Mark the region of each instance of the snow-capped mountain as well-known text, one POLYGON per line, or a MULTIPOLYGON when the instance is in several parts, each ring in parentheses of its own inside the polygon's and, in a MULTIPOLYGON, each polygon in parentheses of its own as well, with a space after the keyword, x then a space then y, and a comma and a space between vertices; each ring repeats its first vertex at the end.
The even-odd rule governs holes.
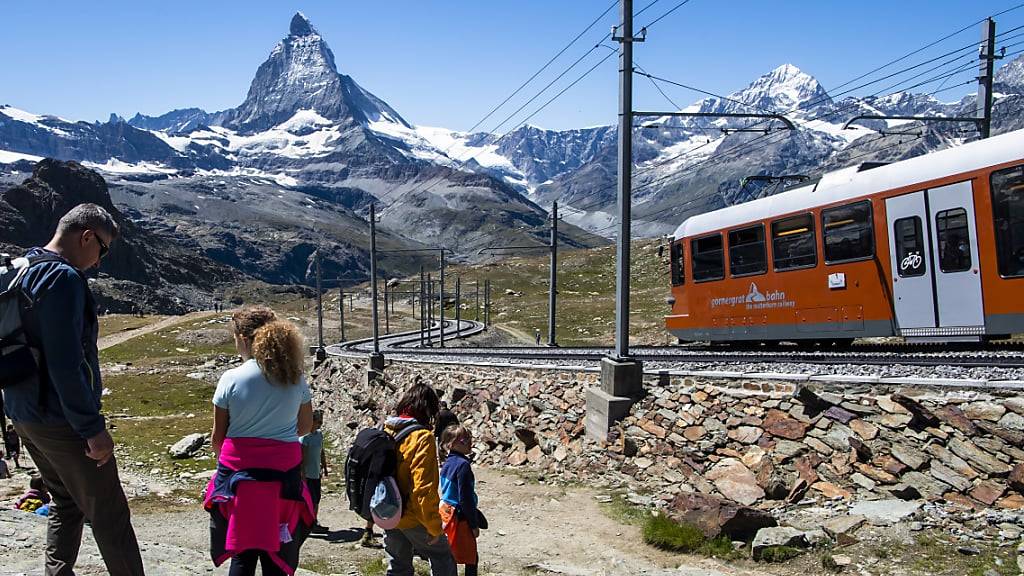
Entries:
MULTIPOLYGON (((214 112, 185 107, 159 116, 136 115, 127 121, 115 116, 105 123, 74 122, 0 106, 0 165, 45 156, 85 161, 117 178, 129 180, 172 178, 173 185, 160 185, 161 194, 206 179, 251 179, 360 210, 371 200, 381 204, 384 224, 413 242, 452 245, 467 254, 498 239, 541 238, 546 206, 559 200, 566 220, 603 236, 613 233, 617 134, 614 126, 554 131, 526 125, 501 135, 416 125, 339 70, 332 50, 301 12, 292 18, 288 35, 275 45, 255 75, 245 99, 238 107, 214 112)), ((745 177, 757 174, 819 174, 824 170, 871 160, 891 161, 958 144, 971 137, 963 125, 929 126, 903 121, 862 121, 845 130, 842 125, 854 115, 973 115, 974 98, 947 104, 929 95, 903 92, 860 98, 833 98, 812 75, 786 63, 724 98, 704 98, 683 110, 716 113, 774 112, 793 120, 796 130, 784 130, 780 121, 668 117, 643 119, 634 133, 634 215, 639 233, 655 234, 670 230, 687 215, 773 193, 779 186, 744 182, 745 177), (737 130, 770 130, 769 134, 737 130)), ((996 78, 995 132, 1024 127, 1024 59, 1017 58, 1000 69, 996 78)), ((569 243, 589 243, 595 239, 568 226, 569 243)))
MULTIPOLYGON (((920 122, 897 120, 864 120, 844 129, 845 122, 857 115, 918 116, 976 116, 973 95, 949 104, 928 95, 904 92, 835 101, 813 77, 786 63, 725 98, 705 98, 684 109, 689 112, 734 113, 780 113, 793 121, 797 130, 782 130, 778 121, 666 117, 646 120, 634 134, 634 225, 639 234, 667 234, 688 216, 780 191, 782 185, 746 182, 747 175, 819 175, 825 171, 869 161, 896 161, 958 144, 977 136, 969 124, 931 124, 925 129, 920 122), (767 128, 773 131, 769 134, 741 131, 767 128)), ((616 168, 615 142, 611 142, 588 162, 537 187, 534 197, 541 201, 559 199, 567 220, 604 236, 613 233, 616 168)), ((1001 68, 996 77, 996 99, 993 115, 993 134, 1024 127, 1024 57, 1020 57, 1001 68)))

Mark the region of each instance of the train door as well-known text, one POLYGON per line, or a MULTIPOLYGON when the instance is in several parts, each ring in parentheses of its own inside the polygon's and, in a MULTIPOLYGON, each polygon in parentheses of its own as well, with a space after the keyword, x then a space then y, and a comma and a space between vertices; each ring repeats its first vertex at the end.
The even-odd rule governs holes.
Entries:
POLYGON ((970 181, 886 199, 887 219, 891 236, 890 253, 893 269, 893 295, 900 334, 908 338, 941 336, 946 340, 976 340, 984 331, 984 318, 980 277, 978 270, 977 230, 975 224, 972 188, 970 181))

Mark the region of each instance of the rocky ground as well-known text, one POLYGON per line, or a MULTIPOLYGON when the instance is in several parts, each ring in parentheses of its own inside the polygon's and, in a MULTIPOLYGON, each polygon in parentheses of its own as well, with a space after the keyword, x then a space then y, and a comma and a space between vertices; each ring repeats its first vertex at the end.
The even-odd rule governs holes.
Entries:
MULTIPOLYGON (((528 574, 697 576, 780 576, 843 573, 881 576, 930 574, 991 576, 1018 574, 1016 548, 1024 528, 1012 491, 1005 492, 1003 506, 979 505, 978 497, 988 497, 975 484, 1007 490, 1006 467, 970 454, 995 469, 979 475, 958 501, 952 489, 945 502, 893 497, 883 479, 867 488, 835 476, 844 466, 838 457, 823 458, 816 468, 822 479, 804 497, 780 506, 757 499, 751 509, 770 514, 777 527, 753 532, 722 549, 686 554, 663 551, 644 543, 652 515, 673 511, 667 487, 689 485, 695 494, 743 496, 744 492, 761 490, 760 462, 774 459, 780 448, 752 440, 755 401, 744 400, 745 414, 732 422, 726 397, 712 405, 695 390, 688 392, 692 404, 704 405, 703 427, 711 417, 722 419, 722 430, 706 429, 693 444, 708 443, 705 452, 723 472, 676 478, 671 472, 696 463, 661 451, 658 430, 671 431, 666 412, 681 410, 682 392, 669 386, 646 401, 622 430, 637 451, 628 456, 593 444, 559 441, 559 430, 568 438, 578 438, 582 401, 550 392, 561 380, 546 388, 505 382, 527 376, 523 371, 507 371, 507 376, 473 377, 474 388, 494 394, 463 406, 470 425, 490 432, 479 434, 477 467, 481 505, 493 526, 480 539, 483 574, 519 576, 528 574), (504 388, 517 390, 523 401, 497 393, 504 388), (498 429, 517 421, 507 434, 498 429)), ((187 459, 170 459, 168 448, 189 433, 203 435, 209 430, 209 401, 218 375, 234 363, 223 314, 197 314, 173 320, 129 321, 109 319, 104 344, 105 404, 119 448, 119 463, 149 574, 227 573, 208 562, 206 516, 198 505, 198 494, 214 463, 202 440, 187 459)), ((322 521, 332 529, 327 537, 311 539, 303 548, 303 574, 382 575, 382 550, 359 547, 361 521, 347 510, 339 477, 346 440, 367 414, 352 410, 360 386, 341 377, 331 386, 322 371, 313 374, 318 401, 329 407, 328 436, 335 472, 327 481, 322 521)), ((40 574, 46 522, 29 514, 3 509, 0 513, 0 574, 40 574)), ((968 473, 958 458, 936 448, 895 452, 935 482, 959 481, 942 466, 968 473)), ((809 431, 800 453, 809 458, 829 442, 833 419, 758 424, 763 438, 798 426, 809 431)), ((990 449, 994 442, 961 431, 968 423, 957 419, 960 429, 944 422, 928 431, 908 430, 904 443, 941 446, 938 435, 971 438, 990 449)), ((992 418, 994 423, 1014 411, 975 402, 958 404, 979 427, 992 418)), ((902 419, 882 410, 874 426, 880 438, 864 441, 885 457, 893 450, 879 441, 898 432, 882 423, 902 419)), ((7 507, 27 485, 28 475, 22 471, 11 480, 0 481, 0 509, 7 507)), ((104 574, 96 548, 87 534, 78 574, 104 574)), ((310 330, 309 310, 297 303, 277 303, 278 310, 310 330)), ((444 380, 424 367, 392 367, 388 371, 396 381, 414 372, 444 380)), ((864 468, 852 446, 843 457, 851 477, 864 468)), ((784 457, 776 460, 775 475, 786 475, 795 461, 784 457)), ((854 417, 847 422, 861 439, 871 431, 854 417)), ((466 378, 467 370, 442 369, 451 377, 466 378)), ((723 519, 731 508, 717 503, 713 512, 723 519)), ((768 400, 778 410, 791 400, 768 400)), ((947 410, 938 413, 950 420, 960 413, 947 410)), ((796 448, 799 442, 779 443, 784 448, 796 448)))

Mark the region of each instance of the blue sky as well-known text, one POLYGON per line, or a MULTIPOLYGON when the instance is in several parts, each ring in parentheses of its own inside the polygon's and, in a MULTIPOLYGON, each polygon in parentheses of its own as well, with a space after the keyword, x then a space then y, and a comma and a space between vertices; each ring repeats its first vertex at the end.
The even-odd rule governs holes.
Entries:
MULTIPOLYGON (((5 0, 2 10, 5 31, 0 37, 0 103, 77 120, 105 120, 111 111, 127 117, 137 112, 154 115, 176 108, 197 106, 210 111, 236 106, 244 98, 253 74, 277 41, 287 35, 290 17, 298 9, 305 13, 331 46, 340 70, 389 103, 411 123, 467 130, 611 4, 610 0, 494 0, 260 1, 90 2, 5 0)), ((792 63, 815 77, 828 89, 982 18, 1017 5, 1017 0, 887 0, 835 1, 693 0, 651 28, 647 42, 636 46, 636 61, 651 73, 717 93, 729 93, 782 63, 792 63)), ((617 87, 615 58, 610 59, 529 123, 557 130, 615 122, 617 87)), ((558 62, 514 103, 521 103, 596 42, 619 19, 616 7, 558 62)), ((636 80, 636 109, 665 109, 670 105, 645 81, 636 80)), ((933 56, 978 40, 981 28, 972 28, 926 53, 933 56)), ((678 4, 678 0, 659 0, 636 20, 639 28, 678 4)), ((997 17, 997 32, 1024 24, 1024 8, 997 17)), ((668 95, 683 107, 701 96, 680 88, 668 88, 668 95)), ((568 75, 560 86, 577 77, 606 53, 602 48, 568 75)), ((939 95, 952 101, 974 89, 966 87, 939 95)), ((482 124, 481 129, 494 129, 504 113, 482 124)), ((651 0, 634 0, 638 11, 651 0)), ((512 128, 525 113, 498 130, 512 128)), ((544 95, 529 110, 549 99, 544 95)))

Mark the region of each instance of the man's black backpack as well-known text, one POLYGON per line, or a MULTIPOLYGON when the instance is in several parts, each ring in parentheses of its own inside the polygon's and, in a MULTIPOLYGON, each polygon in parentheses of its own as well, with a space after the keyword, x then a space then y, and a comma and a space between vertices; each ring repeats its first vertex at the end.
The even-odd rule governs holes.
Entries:
POLYGON ((380 428, 370 428, 360 431, 348 453, 345 465, 345 473, 346 491, 350 508, 366 520, 371 521, 370 502, 377 485, 383 478, 396 476, 398 460, 397 446, 414 431, 427 429, 419 424, 410 424, 403 428, 394 436, 380 428))
MULTIPOLYGON (((30 342, 24 326, 34 318, 34 302, 30 295, 22 289, 23 280, 30 267, 46 262, 64 262, 58 256, 47 253, 29 258, 17 258, 12 260, 7 254, 0 255, 0 319, 0 389, 11 387, 39 377, 44 367, 41 350, 30 342)), ((41 407, 45 407, 45 392, 48 386, 39 381, 39 401, 41 407)), ((3 398, 0 394, 0 422, 4 422, 3 411, 3 398)))

